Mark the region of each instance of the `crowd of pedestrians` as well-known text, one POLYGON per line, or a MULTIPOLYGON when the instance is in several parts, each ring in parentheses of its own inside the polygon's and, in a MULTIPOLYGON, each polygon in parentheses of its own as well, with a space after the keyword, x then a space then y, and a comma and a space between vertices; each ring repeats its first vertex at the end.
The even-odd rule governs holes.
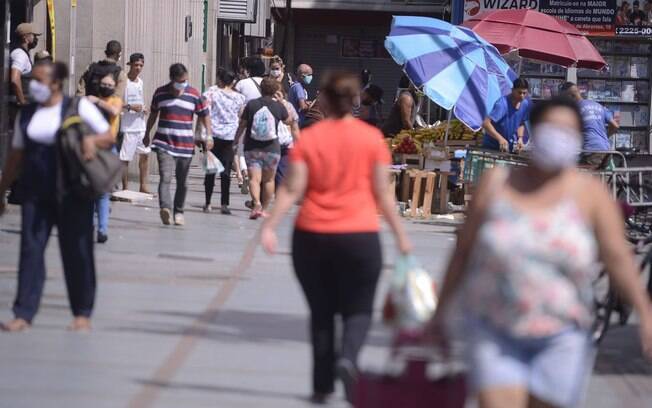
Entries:
MULTIPOLYGON (((260 57, 245 58, 238 73, 220 67, 215 83, 202 93, 191 85, 188 70, 181 62, 169 66, 169 80, 156 89, 148 105, 141 75, 147 57, 142 52, 129 55, 127 72, 121 70, 122 46, 117 40, 106 43, 106 58, 90 65, 81 76, 75 98, 64 95, 64 84, 69 75, 67 67, 43 54, 33 64, 29 52, 38 44, 38 34, 29 23, 18 26, 19 45, 11 54, 12 112, 14 123, 12 147, 0 180, 0 216, 5 209, 8 190, 21 206, 21 245, 13 320, 2 325, 5 331, 27 330, 37 313, 45 281, 45 249, 53 227, 57 227, 65 279, 73 318, 71 330, 89 330, 96 288, 94 242, 106 243, 109 235, 110 191, 92 196, 80 194, 67 175, 71 164, 62 161, 57 135, 77 119, 81 123, 80 160, 93 161, 99 153, 111 151, 121 167, 123 189, 128 189, 127 165, 138 156, 139 192, 148 193, 148 155, 155 152, 159 171, 158 197, 160 221, 165 225, 185 226, 184 213, 190 165, 197 150, 214 155, 224 168, 219 174, 206 174, 204 212, 211 213, 216 177, 220 177, 220 213, 231 216, 231 180, 234 172, 243 194, 249 194, 250 220, 263 219, 260 238, 264 249, 272 255, 277 249, 276 228, 294 204, 300 204, 292 239, 293 267, 309 308, 312 355, 312 401, 322 404, 331 397, 338 377, 343 383, 348 401, 353 402, 359 355, 371 326, 376 288, 382 268, 379 211, 392 230, 399 254, 409 255, 413 248, 399 219, 393 195, 388 191, 390 153, 383 138, 414 127, 419 109, 417 90, 406 76, 402 79, 387 121, 382 120, 383 93, 366 69, 359 75, 343 72, 325 74, 317 95, 308 95, 316 73, 310 65, 300 64, 292 75, 280 57, 273 57, 267 67, 260 57), (171 193, 172 178, 176 179, 176 192, 171 193), (336 330, 339 315, 343 329, 336 330)), ((618 210, 601 184, 574 169, 582 143, 595 151, 586 161, 598 165, 608 136, 605 125, 618 126, 600 105, 583 100, 575 84, 567 83, 561 89, 566 97, 531 105, 526 79, 516 79, 511 93, 502 97, 485 120, 485 148, 510 152, 523 150, 527 121, 531 126, 531 165, 514 171, 498 170, 490 173, 480 185, 444 280, 439 306, 429 327, 436 340, 444 331, 444 320, 454 296, 461 293, 465 300, 463 314, 471 390, 479 395, 480 407, 522 407, 532 401, 559 406, 576 406, 592 363, 591 326, 591 271, 596 261, 603 261, 612 279, 639 312, 643 352, 652 356, 652 317, 650 301, 636 280, 635 266, 622 237, 624 233, 618 210)))

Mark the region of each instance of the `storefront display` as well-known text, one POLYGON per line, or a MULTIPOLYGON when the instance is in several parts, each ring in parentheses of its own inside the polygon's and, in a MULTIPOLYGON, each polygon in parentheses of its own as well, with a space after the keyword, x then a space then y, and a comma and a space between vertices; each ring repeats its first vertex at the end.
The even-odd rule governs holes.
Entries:
POLYGON ((614 148, 634 148, 640 151, 650 153, 650 138, 649 134, 650 124, 650 67, 651 61, 650 54, 652 43, 646 40, 603 39, 593 39, 593 42, 609 64, 609 69, 601 72, 586 70, 578 70, 577 75, 578 86, 585 97, 605 105, 612 111, 621 128, 613 137, 614 148))
POLYGON ((532 100, 546 99, 558 94, 560 85, 567 80, 576 81, 584 97, 602 104, 613 113, 621 128, 612 138, 613 148, 633 148, 643 153, 652 154, 652 143, 650 133, 651 92, 652 50, 652 19, 641 19, 633 7, 633 3, 620 0, 611 0, 596 2, 581 2, 538 0, 534 7, 520 2, 503 3, 490 0, 462 0, 465 5, 461 20, 470 19, 484 11, 506 9, 531 8, 567 21, 585 33, 601 54, 608 65, 608 69, 597 71, 584 69, 568 70, 558 65, 543 63, 510 55, 505 56, 512 67, 530 82, 532 100))

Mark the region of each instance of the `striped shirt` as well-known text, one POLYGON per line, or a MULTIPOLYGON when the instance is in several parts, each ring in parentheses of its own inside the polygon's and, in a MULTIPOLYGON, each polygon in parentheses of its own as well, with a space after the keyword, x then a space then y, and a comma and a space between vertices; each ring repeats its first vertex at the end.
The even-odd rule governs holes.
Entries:
POLYGON ((151 108, 152 112, 159 111, 158 128, 152 142, 152 148, 160 149, 175 157, 193 157, 194 147, 193 114, 202 117, 208 115, 208 108, 199 91, 189 86, 180 96, 173 94, 171 85, 168 84, 157 89, 153 96, 151 108))

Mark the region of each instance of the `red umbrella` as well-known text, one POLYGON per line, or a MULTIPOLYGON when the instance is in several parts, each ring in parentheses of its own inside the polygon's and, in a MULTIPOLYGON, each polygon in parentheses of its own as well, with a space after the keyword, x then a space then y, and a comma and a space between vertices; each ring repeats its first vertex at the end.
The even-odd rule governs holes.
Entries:
POLYGON ((519 56, 564 66, 600 70, 606 66, 606 62, 590 41, 574 26, 567 22, 534 10, 523 9, 519 10, 503 10, 489 11, 467 20, 463 25, 470 28, 497 48, 503 55, 513 51, 518 51, 519 56))

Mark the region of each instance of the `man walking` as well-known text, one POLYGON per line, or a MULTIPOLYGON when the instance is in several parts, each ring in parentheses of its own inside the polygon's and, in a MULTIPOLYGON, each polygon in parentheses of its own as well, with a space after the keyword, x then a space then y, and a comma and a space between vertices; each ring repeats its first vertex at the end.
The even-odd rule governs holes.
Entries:
POLYGON ((311 105, 308 99, 308 94, 304 85, 310 85, 313 79, 313 70, 311 66, 306 64, 300 64, 297 69, 297 80, 291 85, 290 92, 288 99, 298 113, 299 115, 299 123, 300 127, 304 127, 306 118, 306 112, 310 109, 311 105))
POLYGON ((117 79, 115 95, 121 98, 123 98, 127 81, 127 77, 125 73, 118 64, 121 58, 122 48, 120 42, 114 40, 107 42, 105 51, 106 59, 91 64, 85 71, 79 81, 76 93, 77 96, 83 96, 88 95, 99 96, 100 81, 108 74, 113 74, 117 79))
POLYGON ((148 113, 147 109, 144 102, 144 91, 143 82, 140 76, 144 66, 144 55, 140 53, 135 53, 130 56, 128 64, 130 68, 127 75, 128 79, 124 97, 123 113, 121 123, 121 130, 123 137, 120 153, 120 160, 125 163, 125 171, 123 177, 123 189, 128 190, 128 167, 130 160, 131 162, 137 152, 139 158, 140 193, 149 193, 148 182, 148 156, 151 151, 150 147, 144 145, 143 141, 146 129, 146 124, 145 117, 148 113))
POLYGON ((518 77, 513 83, 513 88, 511 93, 502 97, 496 103, 491 113, 484 121, 483 125, 485 132, 483 143, 483 148, 497 151, 510 152, 519 152, 524 146, 525 123, 529 120, 529 115, 531 107, 531 102, 528 97, 529 91, 529 84, 527 80, 518 77))
POLYGON ((206 130, 207 136, 205 143, 208 150, 212 149, 213 143, 209 111, 198 90, 188 85, 188 69, 182 64, 176 63, 171 66, 169 70, 170 82, 155 91, 145 132, 144 145, 148 146, 150 142, 150 133, 158 118, 158 128, 152 142, 152 148, 156 150, 159 167, 160 179, 158 191, 160 207, 160 217, 164 225, 171 225, 173 216, 174 224, 182 226, 185 222, 183 215, 187 190, 186 181, 194 150, 193 115, 197 115, 206 130), (173 172, 176 178, 177 186, 173 203, 170 188, 173 172))
POLYGON ((598 103, 584 99, 575 83, 571 82, 567 82, 561 86, 561 92, 577 101, 582 115, 583 123, 583 149, 586 153, 582 156, 582 163, 597 169, 604 167, 608 154, 603 153, 612 150, 609 135, 619 129, 619 124, 614 120, 613 115, 610 111, 598 103))

